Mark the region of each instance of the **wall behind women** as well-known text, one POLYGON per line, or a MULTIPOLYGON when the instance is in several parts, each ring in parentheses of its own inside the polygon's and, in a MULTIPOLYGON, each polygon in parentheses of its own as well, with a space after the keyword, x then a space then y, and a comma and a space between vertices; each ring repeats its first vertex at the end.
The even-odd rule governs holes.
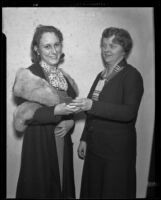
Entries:
MULTIPOLYGON (((108 8, 102 7, 96 8, 85 7, 51 8, 34 8, 3 8, 3 31, 7 37, 7 198, 15 198, 16 187, 20 166, 21 151, 22 143, 22 138, 16 137, 13 127, 13 114, 15 107, 12 98, 12 87, 14 82, 16 70, 21 67, 27 67, 31 64, 30 57, 30 46, 35 28, 38 24, 57 26, 62 32, 64 36, 64 45, 65 61, 62 66, 76 81, 79 87, 80 93, 80 97, 86 97, 93 81, 98 73, 103 69, 100 53, 100 40, 102 32, 106 27, 115 26, 127 29, 131 34, 134 41, 134 48, 128 60, 128 62, 136 67, 141 73, 143 77, 145 90, 139 111, 136 127, 137 131, 137 197, 141 198, 145 197, 148 177, 150 156, 154 122, 154 46, 153 23, 153 8, 108 8)), ((78 158, 77 153, 77 149, 79 141, 84 125, 84 121, 80 115, 77 119, 75 130, 72 136, 74 144, 74 158, 75 174, 76 192, 77 198, 79 197, 81 177, 83 161, 78 158)))

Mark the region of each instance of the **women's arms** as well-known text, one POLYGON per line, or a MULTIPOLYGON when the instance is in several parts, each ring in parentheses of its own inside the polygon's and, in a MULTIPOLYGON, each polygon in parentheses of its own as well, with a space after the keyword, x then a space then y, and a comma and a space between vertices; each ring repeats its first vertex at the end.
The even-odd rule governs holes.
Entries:
POLYGON ((43 106, 39 108, 35 111, 35 112, 32 118, 31 119, 26 121, 26 124, 30 125, 33 124, 53 124, 55 123, 56 125, 59 121, 60 123, 61 117, 62 116, 54 115, 54 112, 55 106, 47 107, 48 106, 43 106))
POLYGON ((126 76, 124 80, 124 103, 122 104, 115 104, 106 102, 96 101, 98 102, 93 102, 91 109, 87 112, 90 114, 100 117, 112 120, 114 120, 126 122, 133 120, 135 118, 136 118, 139 107, 143 93, 144 90, 143 85, 143 81, 141 75, 136 70, 136 72, 126 76))
POLYGON ((66 119, 67 118, 66 116, 71 114, 77 110, 79 108, 70 108, 64 103, 60 103, 62 104, 58 104, 55 106, 49 106, 51 107, 43 106, 41 107, 36 110, 32 118, 26 123, 31 124, 51 124, 55 123, 55 124, 59 123, 62 119, 66 119))
POLYGON ((132 120, 136 118, 140 103, 143 93, 144 90, 143 85, 143 81, 141 75, 137 71, 133 71, 133 73, 129 73, 124 79, 123 86, 124 90, 123 99, 123 103, 121 104, 117 104, 109 102, 99 101, 92 101, 91 99, 87 98, 78 99, 74 100, 72 104, 70 105, 75 105, 80 107, 83 111, 87 111, 88 114, 106 119, 120 121, 127 122, 132 120))

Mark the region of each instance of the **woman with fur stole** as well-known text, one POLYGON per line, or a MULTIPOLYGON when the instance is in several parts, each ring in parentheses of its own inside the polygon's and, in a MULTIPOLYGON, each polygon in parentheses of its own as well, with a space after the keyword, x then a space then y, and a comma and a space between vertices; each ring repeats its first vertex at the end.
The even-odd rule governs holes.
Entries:
POLYGON ((14 124, 16 131, 23 132, 23 140, 20 172, 17 185, 16 198, 75 198, 74 172, 73 169, 73 144, 71 138, 71 134, 74 128, 73 112, 77 112, 78 108, 69 106, 68 103, 78 95, 78 88, 74 80, 66 73, 58 67, 63 61, 64 55, 62 51, 63 36, 59 29, 51 26, 38 25, 34 34, 31 46, 31 55, 32 65, 27 68, 22 68, 18 70, 13 88, 13 93, 16 99, 18 105, 14 114, 14 124))

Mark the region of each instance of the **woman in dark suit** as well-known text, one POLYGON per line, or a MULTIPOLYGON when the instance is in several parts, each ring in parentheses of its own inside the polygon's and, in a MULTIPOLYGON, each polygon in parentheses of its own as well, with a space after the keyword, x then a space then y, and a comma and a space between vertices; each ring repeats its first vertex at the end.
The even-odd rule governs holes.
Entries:
POLYGON ((20 171, 17 186, 16 198, 54 198, 58 199, 63 198, 75 198, 75 191, 73 165, 73 144, 71 138, 74 125, 73 112, 79 110, 76 108, 71 108, 66 104, 78 95, 78 89, 76 84, 72 78, 59 67, 59 64, 63 62, 64 55, 62 51, 63 40, 63 36, 59 29, 52 26, 45 26, 41 25, 36 28, 31 46, 31 55, 32 65, 27 68, 22 68, 18 70, 13 88, 13 93, 16 98, 18 106, 14 115, 14 123, 16 131, 24 133, 23 141, 21 163, 20 171))
POLYGON ((86 111, 87 118, 78 149, 78 154, 83 160, 85 158, 82 179, 80 198, 95 198, 99 199, 114 198, 136 198, 136 131, 135 126, 137 115, 143 92, 143 80, 141 75, 137 69, 127 63, 127 59, 131 51, 133 44, 130 34, 126 30, 113 27, 111 27, 104 30, 101 39, 101 54, 105 69, 99 73, 94 82, 89 93, 88 98, 84 98, 73 100, 72 106, 78 106, 82 111, 86 111))

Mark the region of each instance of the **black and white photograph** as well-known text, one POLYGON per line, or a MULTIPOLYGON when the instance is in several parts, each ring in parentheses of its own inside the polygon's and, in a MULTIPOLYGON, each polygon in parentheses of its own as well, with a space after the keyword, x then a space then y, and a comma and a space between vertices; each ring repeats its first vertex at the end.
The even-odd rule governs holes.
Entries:
POLYGON ((154 173, 155 168, 154 163, 155 151, 154 146, 157 142, 154 137, 156 121, 156 84, 155 25, 154 7, 129 7, 87 6, 41 7, 37 6, 25 7, 6 7, 2 7, 2 32, 6 40, 6 135, 6 198, 33 199, 116 199, 153 198, 158 198, 157 194, 150 188, 158 187, 154 173))

